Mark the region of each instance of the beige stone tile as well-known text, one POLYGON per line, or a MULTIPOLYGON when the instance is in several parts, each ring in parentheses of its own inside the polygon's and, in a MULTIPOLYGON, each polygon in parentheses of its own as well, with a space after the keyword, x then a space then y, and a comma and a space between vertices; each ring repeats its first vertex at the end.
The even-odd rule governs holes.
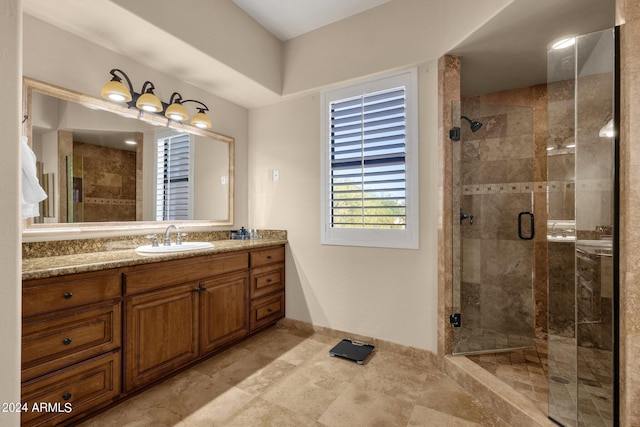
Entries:
POLYGON ((321 426, 315 420, 284 408, 260 398, 256 398, 247 408, 237 414, 223 425, 231 427, 236 426, 242 427, 253 426, 275 426, 282 427, 321 426))
POLYGON ((345 382, 352 382, 355 378, 363 373, 364 366, 348 360, 338 357, 332 357, 327 353, 321 354, 317 354, 310 359, 302 363, 298 368, 304 370, 306 374, 315 378, 314 383, 329 390, 341 389, 345 382))
POLYGON ((238 347, 233 347, 206 360, 192 368, 192 369, 205 375, 212 376, 231 365, 240 359, 251 354, 250 350, 238 347))
POLYGON ((380 352, 370 359, 370 363, 363 367, 362 374, 355 379, 354 383, 364 389, 378 391, 387 395, 399 398, 413 404, 420 403, 422 395, 429 382, 444 380, 446 376, 436 368, 423 361, 392 353, 386 353, 380 352))
POLYGON ((258 394, 262 392, 269 386, 289 373, 295 367, 291 364, 280 360, 273 359, 258 353, 253 353, 240 359, 216 374, 213 378, 226 384, 234 386, 253 394, 258 394))
MULTIPOLYGON (((228 419, 243 408, 250 404, 256 397, 235 387, 224 386, 218 386, 222 392, 215 396, 211 396, 208 400, 198 406, 189 401, 183 401, 183 403, 178 405, 180 409, 185 411, 180 414, 184 416, 181 421, 175 424, 176 427, 212 426, 221 425, 228 419)), ((195 389, 198 393, 206 391, 198 385, 195 389)))
POLYGON ((403 426, 408 423, 414 405, 400 399, 389 396, 374 390, 363 389, 354 384, 348 384, 343 391, 317 421, 328 426, 403 426))
POLYGON ((496 418, 474 398, 461 387, 449 378, 445 378, 439 381, 428 382, 428 388, 421 393, 421 405, 465 420, 489 426, 496 424, 496 418))
POLYGON ((315 383, 317 378, 310 372, 308 373, 304 370, 298 369, 269 388, 261 397, 270 402, 297 413, 311 418, 317 420, 335 400, 341 392, 344 385, 331 390, 320 386, 315 383))
MULTIPOLYGON (((480 427, 484 425, 458 418, 452 415, 446 414, 433 409, 424 407, 416 404, 407 427, 431 427, 435 426, 448 427, 480 427)), ((500 425, 497 419, 495 425, 500 425)))

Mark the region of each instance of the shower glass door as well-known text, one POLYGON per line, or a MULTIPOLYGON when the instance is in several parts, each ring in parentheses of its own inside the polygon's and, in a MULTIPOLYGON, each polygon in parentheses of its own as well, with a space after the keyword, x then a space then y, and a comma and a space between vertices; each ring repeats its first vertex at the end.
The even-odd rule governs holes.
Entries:
POLYGON ((547 171, 549 188, 548 199, 549 225, 548 248, 548 278, 549 300, 548 345, 549 418, 564 426, 617 426, 615 353, 616 349, 615 322, 617 285, 614 273, 618 268, 616 262, 615 155, 616 134, 614 124, 615 98, 615 40, 614 29, 576 37, 574 45, 548 52, 548 101, 549 131, 547 171))
POLYGON ((534 178, 534 140, 533 107, 482 102, 464 101, 453 105, 453 123, 460 128, 460 139, 452 138, 453 164, 453 311, 459 318, 453 318, 453 354, 468 354, 533 346, 534 322, 533 284, 535 235, 533 202, 536 182, 534 178))

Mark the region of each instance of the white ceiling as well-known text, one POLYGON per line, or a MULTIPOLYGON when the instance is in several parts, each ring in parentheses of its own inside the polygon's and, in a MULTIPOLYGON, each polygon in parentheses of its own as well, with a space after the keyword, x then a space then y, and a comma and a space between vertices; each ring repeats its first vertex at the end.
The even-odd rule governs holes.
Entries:
POLYGON ((234 0, 232 1, 279 39, 285 41, 313 30, 362 12, 388 2, 392 0, 234 0))
MULTIPOLYGON (((612 27, 614 23, 615 0, 513 0, 513 2, 469 37, 449 52, 460 56, 462 61, 462 94, 468 96, 546 83, 547 70, 546 59, 548 42, 566 34, 584 34, 612 27)), ((171 75, 176 75, 175 63, 188 63, 195 65, 179 73, 183 81, 220 96, 246 108, 252 108, 276 102, 280 99, 279 95, 192 46, 162 31, 133 14, 126 13, 110 0, 23 0, 23 8, 26 13, 130 58, 144 58, 148 66, 171 75), (121 28, 134 28, 146 37, 133 37, 121 28), (103 19, 117 13, 120 20, 103 19), (211 75, 216 75, 216 80, 212 82, 211 75)), ((393 0, 231 0, 281 40, 286 40, 383 4, 393 0)), ((472 12, 461 10, 460 14, 472 12)))

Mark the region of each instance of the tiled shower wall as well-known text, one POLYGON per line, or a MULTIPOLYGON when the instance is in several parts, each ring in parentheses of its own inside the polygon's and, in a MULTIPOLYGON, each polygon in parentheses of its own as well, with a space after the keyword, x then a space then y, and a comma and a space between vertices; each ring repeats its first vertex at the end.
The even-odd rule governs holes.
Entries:
MULTIPOLYGON (((460 303, 466 325, 475 328, 531 337, 531 328, 534 324, 536 337, 546 336, 547 295, 546 290, 546 140, 546 86, 537 86, 465 99, 462 104, 461 114, 482 122, 484 127, 473 134, 465 122, 461 122, 463 142, 460 147, 460 207, 467 213, 475 215, 473 226, 467 221, 460 225, 462 273, 460 279, 461 292, 460 303), (535 216, 535 240, 521 240, 518 236, 518 212, 532 210, 535 216)), ((529 233, 524 226, 522 232, 529 233)))
POLYGON ((73 151, 75 156, 82 156, 83 162, 83 188, 84 222, 102 221, 136 221, 136 152, 117 149, 78 142, 74 142, 73 151))

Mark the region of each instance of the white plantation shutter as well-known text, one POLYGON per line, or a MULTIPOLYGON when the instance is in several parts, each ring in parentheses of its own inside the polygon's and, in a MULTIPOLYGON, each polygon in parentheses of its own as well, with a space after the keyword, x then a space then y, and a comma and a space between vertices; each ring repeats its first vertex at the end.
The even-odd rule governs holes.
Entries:
POLYGON ((190 184, 191 144, 191 139, 189 134, 180 134, 157 138, 156 143, 156 220, 190 220, 191 192, 190 184))
POLYGON ((322 196, 323 217, 322 244, 328 244, 408 248, 418 248, 417 133, 417 75, 415 69, 395 75, 323 93, 323 157, 322 196))
POLYGON ((404 228, 406 223, 406 174, 405 159, 406 153, 405 130, 406 117, 405 96, 405 87, 401 87, 381 92, 362 95, 356 98, 331 102, 331 227, 404 228))

